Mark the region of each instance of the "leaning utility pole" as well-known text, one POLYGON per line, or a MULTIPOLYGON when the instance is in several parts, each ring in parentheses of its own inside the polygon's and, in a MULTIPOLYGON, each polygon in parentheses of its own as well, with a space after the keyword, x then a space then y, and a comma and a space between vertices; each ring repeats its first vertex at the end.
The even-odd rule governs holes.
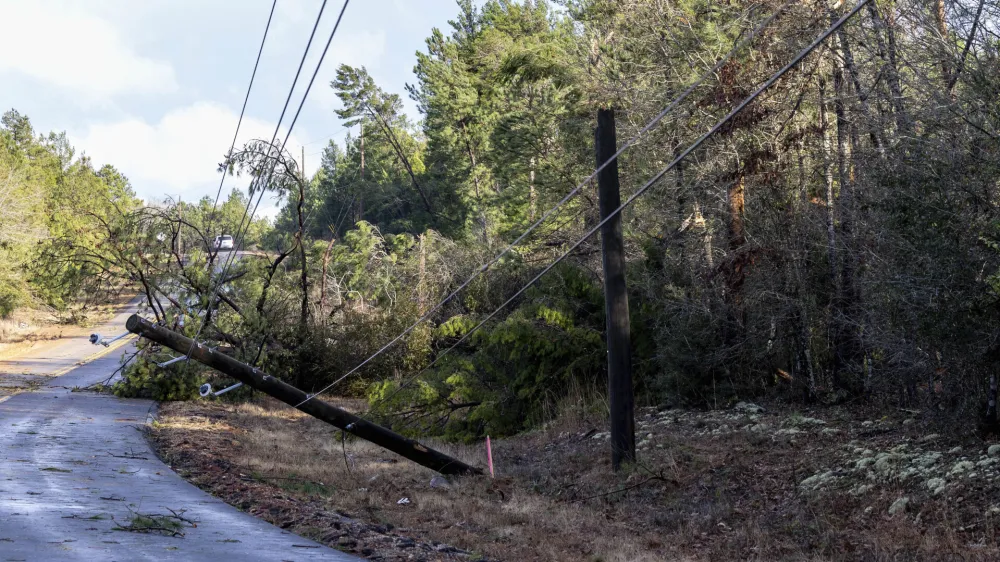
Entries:
MULTIPOLYGON (((608 382, 610 409, 610 436, 613 470, 618 471, 623 462, 633 462, 636 458, 635 448, 634 403, 631 368, 630 327, 626 281, 624 248, 620 213, 601 227, 602 254, 606 308, 606 324, 608 355, 608 382)), ((602 221, 611 213, 617 210, 621 203, 617 157, 598 174, 598 191, 600 216, 602 221)), ((599 109, 597 118, 596 141, 596 158, 598 167, 615 155, 617 146, 614 111, 610 109, 599 109)))
POLYGON ((191 358, 234 378, 250 387, 263 392, 310 415, 356 436, 383 447, 417 463, 443 474, 482 474, 481 470, 423 445, 383 427, 370 422, 318 399, 261 371, 161 326, 156 325, 136 315, 132 315, 125 324, 128 331, 184 354, 190 353, 191 358))

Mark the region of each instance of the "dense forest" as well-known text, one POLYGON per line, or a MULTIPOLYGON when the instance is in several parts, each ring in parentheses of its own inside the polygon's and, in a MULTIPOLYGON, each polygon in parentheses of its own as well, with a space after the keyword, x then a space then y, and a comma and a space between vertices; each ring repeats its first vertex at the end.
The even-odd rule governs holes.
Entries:
MULTIPOLYGON (((380 418, 402 429, 466 437, 515 433, 573 407, 601 409, 606 377, 600 239, 593 238, 453 351, 448 350, 600 220, 593 181, 442 307, 436 307, 595 170, 594 130, 598 108, 616 110, 619 145, 637 134, 674 99, 773 13, 776 18, 618 159, 624 200, 851 8, 841 2, 669 0, 489 0, 482 6, 459 0, 450 29, 431 31, 405 92, 385 92, 364 69, 342 66, 328 79, 343 105, 337 114, 356 131, 344 145, 329 143, 317 174, 305 178, 292 155, 258 140, 227 154, 221 171, 254 178, 250 193, 232 192, 224 202, 143 204, 117 170, 77 158, 64 135, 38 135, 16 111, 5 114, 0 141, 0 314, 31 303, 59 307, 82 296, 137 287, 155 319, 229 349, 235 355, 308 390, 367 396, 380 418), (210 242, 221 232, 240 232, 245 210, 265 190, 286 197, 275 223, 254 220, 242 246, 261 251, 225 269, 210 242), (340 379, 430 310, 430 318, 345 380, 340 379), (420 115, 404 114, 403 95, 415 100, 420 115)), ((1000 5, 994 0, 885 0, 868 3, 855 17, 624 212, 634 375, 640 403, 719 407, 765 393, 796 401, 916 407, 943 421, 970 422, 985 411, 988 384, 1000 361, 1000 5)), ((190 365, 159 369, 164 353, 150 345, 129 368, 118 392, 166 398, 192 397, 205 375, 190 365)))

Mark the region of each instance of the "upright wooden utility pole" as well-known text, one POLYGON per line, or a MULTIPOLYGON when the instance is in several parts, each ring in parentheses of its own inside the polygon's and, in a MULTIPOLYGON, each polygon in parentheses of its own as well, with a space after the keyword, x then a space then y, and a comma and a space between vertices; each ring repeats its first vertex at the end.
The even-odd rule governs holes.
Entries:
MULTIPOLYGON (((619 470, 623 462, 632 462, 636 459, 635 446, 634 404, 631 369, 630 328, 625 269, 625 257, 620 213, 603 225, 601 232, 607 322, 606 326, 608 353, 608 380, 610 411, 610 438, 612 449, 612 466, 615 471, 619 470)), ((598 190, 600 215, 602 220, 621 205, 617 158, 598 174, 598 190)), ((596 137, 596 158, 598 167, 611 158, 617 151, 617 146, 614 111, 610 109, 598 110, 596 137)))

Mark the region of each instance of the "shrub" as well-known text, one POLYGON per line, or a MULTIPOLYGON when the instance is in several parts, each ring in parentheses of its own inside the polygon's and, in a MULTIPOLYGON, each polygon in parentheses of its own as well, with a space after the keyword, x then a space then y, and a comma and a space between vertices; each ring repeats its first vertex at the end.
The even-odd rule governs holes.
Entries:
POLYGON ((199 396, 198 390, 202 380, 204 368, 194 361, 176 363, 165 368, 158 367, 157 363, 167 360, 170 356, 157 352, 153 344, 147 340, 140 339, 138 345, 141 351, 134 362, 125 369, 121 380, 113 386, 112 391, 117 396, 125 398, 142 398, 160 401, 177 401, 193 399, 199 396))

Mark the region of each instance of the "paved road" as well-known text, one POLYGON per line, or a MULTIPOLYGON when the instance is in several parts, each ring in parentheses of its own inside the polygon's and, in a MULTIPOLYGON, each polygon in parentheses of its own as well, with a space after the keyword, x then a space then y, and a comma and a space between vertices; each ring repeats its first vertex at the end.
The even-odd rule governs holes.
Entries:
POLYGON ((238 262, 244 259, 256 257, 263 259, 272 259, 265 252, 241 250, 237 251, 227 250, 218 250, 214 268, 214 274, 221 273, 227 262, 231 262, 230 268, 234 268, 238 262))
POLYGON ((144 400, 129 400, 88 392, 72 392, 73 387, 84 387, 103 380, 117 368, 120 355, 131 345, 81 366, 73 366, 95 349, 87 341, 58 344, 47 353, 38 351, 22 360, 0 363, 0 381, 14 375, 34 381, 35 390, 0 399, 0 508, 0 561, 73 561, 202 560, 216 562, 223 560, 309 560, 354 561, 358 559, 286 532, 235 509, 188 484, 154 456, 141 430, 154 412, 155 403, 144 400), (184 524, 179 537, 114 530, 133 521, 134 513, 154 515, 168 514, 184 510, 183 517, 197 522, 195 527, 184 524), (72 369, 57 378, 46 378, 44 374, 72 369))
MULTIPOLYGON (((67 373, 79 365, 105 355, 121 356, 122 347, 130 342, 131 338, 125 338, 114 343, 108 348, 92 345, 86 337, 67 337, 50 342, 39 342, 31 349, 14 360, 0 361, 0 402, 6 396, 46 384, 54 378, 67 373)), ((125 332, 124 322, 135 309, 131 308, 94 330, 109 338, 125 332)), ((111 374, 112 369, 105 378, 111 374)))

